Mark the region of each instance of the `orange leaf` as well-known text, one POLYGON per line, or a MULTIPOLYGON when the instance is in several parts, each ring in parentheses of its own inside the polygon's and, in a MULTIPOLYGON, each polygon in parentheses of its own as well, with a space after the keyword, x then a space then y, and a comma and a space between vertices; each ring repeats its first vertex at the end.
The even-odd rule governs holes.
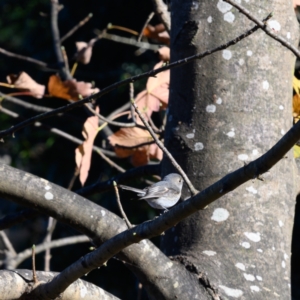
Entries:
MULTIPOLYGON (((83 186, 87 179, 91 163, 92 151, 94 140, 98 132, 98 118, 97 116, 93 116, 88 118, 84 124, 82 134, 85 139, 85 140, 82 145, 76 148, 75 153, 75 159, 77 167, 79 170, 79 178, 82 185, 83 186)), ((99 107, 97 107, 95 112, 99 112, 99 107)))
POLYGON ((42 98, 45 92, 45 86, 39 84, 35 81, 25 72, 22 72, 17 75, 15 74, 11 74, 6 77, 9 84, 14 85, 15 88, 20 89, 26 90, 32 93, 32 96, 38 98, 42 98))
POLYGON ((170 39, 169 35, 165 29, 164 25, 163 24, 159 24, 155 26, 148 24, 146 28, 144 29, 143 34, 145 36, 149 38, 157 40, 162 43, 168 45, 170 44, 170 39))
POLYGON ((76 79, 68 80, 64 81, 64 82, 56 75, 52 75, 49 79, 48 86, 48 90, 50 95, 60 98, 70 100, 75 100, 75 101, 80 99, 80 94, 83 98, 84 97, 90 96, 91 94, 99 92, 99 88, 93 88, 91 83, 81 82, 77 82, 76 79))
POLYGON ((133 128, 122 128, 109 137, 109 140, 112 145, 115 146, 115 151, 118 157, 124 158, 131 157, 131 163, 135 166, 139 166, 147 164, 151 158, 158 159, 163 156, 159 154, 159 150, 156 149, 157 146, 152 144, 129 149, 127 148, 118 147, 118 145, 130 147, 133 147, 140 144, 148 142, 153 140, 148 131, 135 127, 133 128))

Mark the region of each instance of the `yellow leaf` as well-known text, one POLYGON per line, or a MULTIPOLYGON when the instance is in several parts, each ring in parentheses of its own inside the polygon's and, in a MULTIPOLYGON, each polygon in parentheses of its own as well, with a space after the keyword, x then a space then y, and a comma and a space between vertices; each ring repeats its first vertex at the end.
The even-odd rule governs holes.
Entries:
POLYGON ((300 146, 296 145, 295 144, 293 148, 294 154, 294 158, 296 158, 300 157, 300 146))
POLYGON ((294 75, 293 80, 293 88, 298 96, 300 96, 300 92, 299 94, 300 88, 300 80, 298 80, 294 75))

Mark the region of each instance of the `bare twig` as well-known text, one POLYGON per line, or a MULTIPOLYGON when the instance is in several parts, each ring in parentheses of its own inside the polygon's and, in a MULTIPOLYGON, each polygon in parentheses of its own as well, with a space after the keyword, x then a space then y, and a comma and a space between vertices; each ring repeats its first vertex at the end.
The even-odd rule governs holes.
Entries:
POLYGON ((269 29, 266 25, 266 20, 261 21, 254 16, 253 15, 253 14, 236 2, 232 0, 223 0, 226 2, 230 4, 240 11, 243 14, 249 19, 255 23, 256 23, 258 27, 262 29, 265 33, 280 43, 288 49, 298 58, 300 58, 300 52, 297 48, 287 41, 282 37, 277 35, 274 31, 275 30, 269 29))
POLYGON ((118 206, 121 214, 124 220, 125 221, 128 228, 132 228, 133 226, 128 219, 123 209, 120 199, 119 191, 117 185, 115 181, 113 181, 113 184, 116 196, 118 206))
POLYGON ((142 143, 132 146, 128 146, 116 144, 113 146, 116 148, 133 149, 149 145, 153 144, 156 142, 153 140, 151 141, 142 143))
POLYGON ((147 165, 134 168, 126 171, 126 172, 119 174, 108 180, 103 182, 97 182, 89 186, 84 187, 79 190, 76 191, 77 194, 86 196, 89 195, 106 191, 111 189, 112 187, 112 181, 115 181, 119 183, 124 183, 134 178, 138 178, 143 177, 149 175, 156 175, 160 174, 161 169, 161 165, 159 164, 155 164, 151 165, 147 165))
POLYGON ((87 23, 93 16, 92 12, 91 14, 90 12, 88 15, 75 26, 67 33, 62 37, 61 36, 60 43, 61 43, 71 36, 76 31, 81 27, 87 23))
POLYGON ((143 37, 143 34, 145 29, 153 17, 155 13, 153 12, 151 12, 145 22, 143 26, 142 30, 141 30, 139 35, 137 41, 140 42, 142 37, 143 37))
POLYGON ((59 66, 60 70, 60 76, 63 81, 67 80, 72 78, 70 73, 67 68, 65 64, 61 47, 59 31, 58 24, 58 19, 59 5, 58 0, 51 0, 51 23, 52 33, 54 48, 59 66))
POLYGON ((149 50, 157 51, 159 48, 159 46, 144 42, 138 42, 136 39, 132 38, 123 37, 116 35, 107 33, 103 33, 101 36, 102 38, 110 40, 116 42, 134 46, 137 47, 149 50))
POLYGON ((38 281, 36 273, 35 257, 35 245, 33 245, 32 248, 32 268, 33 280, 34 284, 38 283, 38 281))
POLYGON ((13 246, 8 237, 4 231, 0 231, 0 235, 2 239, 2 241, 8 251, 12 256, 17 255, 17 254, 13 246))
POLYGON ((70 72, 69 66, 68 59, 65 47, 63 46, 61 46, 61 51, 63 56, 64 64, 66 68, 67 71, 70 72))
POLYGON ((103 153, 101 148, 98 148, 96 151, 101 157, 103 159, 109 164, 113 167, 117 169, 118 171, 122 173, 126 172, 126 170, 114 162, 103 153))
POLYGON ((166 148, 163 144, 157 137, 153 130, 150 126, 147 121, 141 113, 135 103, 132 100, 132 106, 134 107, 135 111, 138 115, 141 120, 158 146, 169 159, 173 165, 181 175, 187 184, 192 194, 192 195, 196 195, 199 191, 195 189, 195 188, 189 179, 186 174, 180 166, 176 161, 172 155, 166 148))
POLYGON ((164 0, 152 0, 153 6, 154 4, 154 9, 156 13, 162 22, 164 24, 167 31, 170 35, 171 26, 171 22, 170 13, 168 12, 167 5, 162 1, 164 0))
MULTIPOLYGON (((96 99, 98 99, 104 95, 117 88, 126 84, 149 77, 155 77, 155 75, 166 70, 178 67, 186 64, 192 61, 197 59, 201 59, 211 54, 225 49, 237 43, 250 35, 254 32, 259 29, 259 26, 255 26, 249 30, 232 40, 224 44, 210 50, 185 58, 164 66, 160 68, 152 70, 148 72, 137 75, 124 80, 113 84, 103 89, 97 93, 87 97, 82 100, 75 102, 69 104, 49 112, 44 113, 28 119, 8 129, 0 131, 0 139, 17 131, 39 120, 51 117, 59 113, 63 113, 70 110, 81 106, 86 103, 92 102, 96 99)), ((265 22, 272 16, 270 15, 266 19, 262 20, 265 22)))
MULTIPOLYGON (((35 247, 35 253, 37 254, 42 252, 49 248, 51 248, 51 249, 79 243, 89 242, 89 238, 84 235, 78 235, 80 236, 69 237, 51 241, 50 243, 43 243, 35 247)), ((30 258, 32 250, 29 248, 17 254, 12 265, 13 265, 15 269, 19 264, 20 264, 26 259, 30 258)))
MULTIPOLYGON (((47 233, 45 237, 43 242, 48 245, 51 241, 53 232, 54 232, 57 222, 53 217, 49 217, 48 220, 47 233)), ((51 258, 50 247, 48 247, 45 252, 44 261, 44 271, 49 272, 50 270, 50 262, 51 258)))
POLYGON ((0 48, 0 53, 1 53, 9 57, 11 57, 17 59, 26 61, 34 64, 40 67, 50 69, 54 71, 58 71, 57 70, 49 67, 48 64, 42 61, 32 58, 31 58, 27 56, 20 55, 6 50, 2 48, 0 48))
MULTIPOLYGON (((71 141, 79 145, 83 143, 83 140, 82 140, 67 133, 59 129, 50 127, 46 125, 39 122, 35 122, 34 125, 34 126, 38 127, 42 127, 48 130, 53 133, 71 141)), ((102 152, 102 154, 113 157, 116 157, 116 154, 114 152, 104 149, 101 148, 94 145, 93 146, 93 151, 98 152, 96 153, 102 152)), ((16 113, 3 107, 0 107, 0 111, 12 117, 16 118, 20 117, 19 114, 16 113)))

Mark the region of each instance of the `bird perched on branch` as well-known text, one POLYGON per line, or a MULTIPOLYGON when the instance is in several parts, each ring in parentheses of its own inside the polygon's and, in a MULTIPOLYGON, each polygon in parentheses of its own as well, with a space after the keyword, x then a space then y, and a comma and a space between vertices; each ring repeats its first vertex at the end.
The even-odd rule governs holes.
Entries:
POLYGON ((139 200, 143 200, 147 201, 150 206, 156 209, 163 209, 167 211, 167 209, 173 206, 179 201, 183 184, 183 179, 180 175, 175 173, 171 173, 163 178, 162 180, 150 186, 143 189, 139 189, 123 185, 119 185, 120 189, 128 190, 132 191, 138 194, 139 200))

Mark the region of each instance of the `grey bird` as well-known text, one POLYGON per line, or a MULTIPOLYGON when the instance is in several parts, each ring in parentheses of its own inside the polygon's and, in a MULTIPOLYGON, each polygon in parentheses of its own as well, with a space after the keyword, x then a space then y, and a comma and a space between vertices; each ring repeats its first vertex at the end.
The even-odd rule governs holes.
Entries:
POLYGON ((119 187, 125 190, 129 190, 138 193, 139 200, 143 200, 147 201, 150 206, 156 209, 162 209, 167 210, 178 202, 180 198, 183 184, 183 180, 181 176, 175 173, 171 173, 163 178, 162 180, 150 186, 143 189, 143 190, 123 185, 119 185, 119 187))

